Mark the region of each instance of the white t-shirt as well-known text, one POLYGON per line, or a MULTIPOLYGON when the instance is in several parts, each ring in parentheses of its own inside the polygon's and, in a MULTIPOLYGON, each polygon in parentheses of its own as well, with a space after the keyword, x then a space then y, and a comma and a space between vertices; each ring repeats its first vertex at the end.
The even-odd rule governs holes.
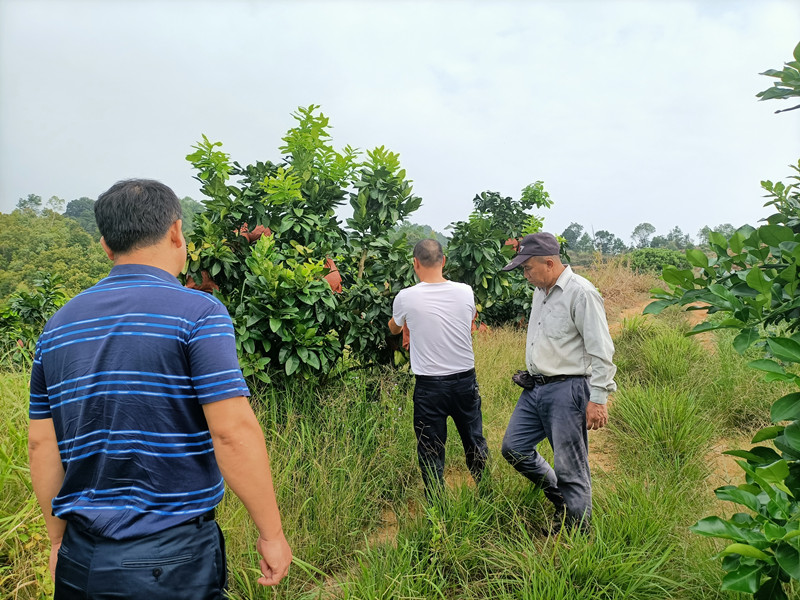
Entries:
POLYGON ((393 304, 393 320, 399 327, 407 323, 410 333, 411 371, 416 375, 446 375, 462 372, 474 368, 474 357, 472 345, 471 326, 476 313, 473 290, 467 284, 447 281, 438 283, 419 283, 398 293, 393 304))

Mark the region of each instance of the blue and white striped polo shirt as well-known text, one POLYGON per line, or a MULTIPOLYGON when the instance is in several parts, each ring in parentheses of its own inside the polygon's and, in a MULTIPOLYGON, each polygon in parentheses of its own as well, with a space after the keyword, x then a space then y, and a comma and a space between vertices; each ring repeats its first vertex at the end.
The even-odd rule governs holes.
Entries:
POLYGON ((72 299, 49 320, 37 344, 31 379, 30 419, 53 419, 65 476, 63 486, 53 501, 53 513, 97 535, 117 540, 148 535, 186 521, 215 507, 223 496, 224 484, 214 456, 212 442, 202 408, 203 404, 250 394, 237 361, 233 326, 225 306, 211 295, 182 287, 176 278, 161 269, 140 265, 118 265, 105 279, 72 299))

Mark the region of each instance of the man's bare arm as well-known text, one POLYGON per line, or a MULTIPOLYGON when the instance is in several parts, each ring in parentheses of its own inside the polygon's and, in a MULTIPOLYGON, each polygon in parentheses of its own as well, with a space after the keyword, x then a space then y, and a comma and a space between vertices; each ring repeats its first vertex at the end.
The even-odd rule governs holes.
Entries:
POLYGON ((238 397, 202 405, 213 442, 217 462, 221 472, 228 485, 241 500, 259 530, 257 549, 262 557, 261 563, 262 577, 257 581, 263 585, 276 585, 287 574, 292 558, 292 553, 283 532, 273 486, 270 464, 263 433, 246 397, 238 397))
POLYGON ((67 523, 52 514, 52 499, 57 495, 63 484, 64 476, 64 470, 61 460, 54 427, 52 419, 34 419, 29 422, 28 448, 31 478, 35 495, 42 511, 51 545, 49 564, 51 575, 54 579, 57 556, 67 523))
POLYGON ((389 321, 388 324, 389 329, 392 334, 396 335, 401 333, 403 329, 403 327, 402 326, 398 326, 394 320, 393 316, 389 321))

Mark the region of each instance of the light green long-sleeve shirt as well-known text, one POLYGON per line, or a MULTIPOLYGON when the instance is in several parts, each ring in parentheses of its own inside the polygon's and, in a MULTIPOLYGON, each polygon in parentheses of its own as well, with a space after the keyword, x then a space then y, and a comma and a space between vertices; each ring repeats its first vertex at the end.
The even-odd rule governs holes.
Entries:
POLYGON ((526 362, 529 373, 548 376, 563 375, 590 375, 590 401, 605 405, 609 393, 618 389, 613 379, 617 368, 612 362, 614 347, 609 331, 602 298, 592 283, 572 271, 567 265, 548 294, 543 288, 537 288, 534 292, 526 343, 526 362))

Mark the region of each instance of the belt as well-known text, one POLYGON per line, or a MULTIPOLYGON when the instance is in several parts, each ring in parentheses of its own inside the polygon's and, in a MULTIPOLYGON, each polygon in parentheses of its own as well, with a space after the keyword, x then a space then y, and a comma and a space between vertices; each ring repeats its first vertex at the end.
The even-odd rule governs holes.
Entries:
POLYGON ((215 520, 215 508, 212 509, 188 521, 187 523, 191 523, 196 524, 199 526, 201 523, 215 520))
POLYGON ((550 383, 563 381, 575 377, 587 377, 584 375, 561 375, 547 376, 539 374, 530 375, 536 385, 544 385, 550 383))
POLYGON ((467 371, 445 375, 415 375, 417 381, 425 382, 458 380, 476 375, 474 368, 467 371))

